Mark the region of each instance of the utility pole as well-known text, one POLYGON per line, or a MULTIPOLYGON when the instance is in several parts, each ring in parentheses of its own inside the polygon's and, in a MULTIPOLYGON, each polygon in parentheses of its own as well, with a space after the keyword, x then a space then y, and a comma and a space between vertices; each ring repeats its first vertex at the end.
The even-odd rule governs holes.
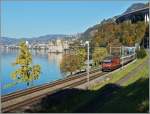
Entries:
POLYGON ((90 84, 89 81, 89 41, 86 41, 85 44, 87 44, 87 86, 88 88, 90 84))

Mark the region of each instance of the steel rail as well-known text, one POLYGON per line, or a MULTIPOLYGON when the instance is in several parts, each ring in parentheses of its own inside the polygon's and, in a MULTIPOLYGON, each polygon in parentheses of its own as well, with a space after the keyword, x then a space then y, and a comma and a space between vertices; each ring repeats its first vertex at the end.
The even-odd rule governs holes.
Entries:
MULTIPOLYGON (((42 95, 36 96, 31 99, 25 100, 27 101, 17 103, 13 105, 11 105, 8 107, 2 108, 2 112, 11 112, 15 110, 20 107, 24 106, 28 104, 30 104, 30 105, 38 101, 44 97, 51 94, 56 92, 60 90, 59 88, 58 90, 49 92, 48 94, 44 94, 42 95)), ((81 80, 68 85, 61 88, 61 90, 67 88, 72 88, 85 83, 88 82, 86 80, 86 76, 85 78, 81 80)), ((99 72, 101 73, 91 76, 90 77, 90 81, 95 79, 107 73, 105 72, 99 72)))
MULTIPOLYGON (((69 81, 76 79, 81 77, 86 76, 86 72, 82 73, 78 75, 74 75, 63 79, 60 79, 50 83, 38 86, 37 86, 23 90, 18 91, 13 93, 8 94, 1 97, 1 102, 5 102, 12 99, 23 96, 29 94, 34 93, 32 92, 40 91, 40 90, 55 86, 69 81)), ((90 74, 100 71, 98 70, 94 70, 90 72, 90 74)))

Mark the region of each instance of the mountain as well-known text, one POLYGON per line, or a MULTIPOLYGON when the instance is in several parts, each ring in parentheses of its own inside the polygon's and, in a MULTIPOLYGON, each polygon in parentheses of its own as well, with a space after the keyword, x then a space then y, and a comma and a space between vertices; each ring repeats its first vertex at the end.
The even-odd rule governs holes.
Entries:
POLYGON ((114 16, 114 17, 102 20, 101 23, 95 25, 89 28, 84 32, 79 36, 81 36, 80 39, 84 41, 87 40, 91 39, 97 31, 99 27, 106 23, 112 22, 113 24, 118 16, 114 16))
POLYGON ((10 44, 14 44, 18 43, 18 39, 5 37, 1 37, 0 40, 0 44, 7 44, 5 45, 10 44))
POLYGON ((36 42, 43 43, 48 43, 48 41, 58 39, 63 39, 68 37, 72 37, 70 35, 56 34, 49 34, 51 35, 38 36, 40 37, 27 38, 23 39, 29 41, 29 43, 38 43, 36 42))
POLYGON ((58 39, 70 39, 74 37, 71 35, 56 34, 51 34, 49 35, 39 36, 39 37, 25 38, 20 39, 5 37, 1 37, 0 39, 0 43, 3 44, 7 45, 12 44, 17 44, 22 40, 28 41, 28 42, 33 44, 34 43, 48 43, 48 41, 58 39))
POLYGON ((141 3, 136 3, 134 4, 133 4, 128 8, 127 9, 123 14, 131 12, 135 10, 141 9, 147 7, 147 4, 141 3))
MULTIPOLYGON (((115 22, 116 19, 119 15, 115 16, 114 17, 102 20, 101 23, 95 25, 87 29, 86 31, 82 33, 80 39, 84 41, 87 40, 92 39, 92 37, 93 37, 95 32, 97 31, 100 26, 106 23, 113 22, 115 22)), ((128 8, 127 9, 123 14, 128 13, 134 10, 141 9, 139 8, 144 8, 149 6, 149 3, 143 4, 145 3, 137 3, 133 4, 128 8)))
MULTIPOLYGON (((55 34, 46 35, 37 37, 29 38, 25 38, 23 39, 29 41, 29 43, 38 43, 36 42, 44 43, 48 43, 49 40, 53 40, 58 38, 61 39, 69 40, 73 38, 78 38, 85 41, 86 40, 87 40, 91 39, 94 35, 95 33, 101 25, 109 22, 115 22, 115 21, 118 16, 114 16, 114 17, 106 19, 105 19, 100 23, 88 28, 85 32, 79 34, 71 35, 55 34)), ((140 9, 141 8, 148 7, 149 5, 149 3, 143 4, 145 3, 136 3, 134 4, 133 4, 128 8, 127 9, 123 14, 126 13, 128 13, 134 10, 140 9)), ((8 45, 6 44, 18 44, 21 39, 11 38, 5 37, 1 37, 0 39, 0 43, 8 45)))

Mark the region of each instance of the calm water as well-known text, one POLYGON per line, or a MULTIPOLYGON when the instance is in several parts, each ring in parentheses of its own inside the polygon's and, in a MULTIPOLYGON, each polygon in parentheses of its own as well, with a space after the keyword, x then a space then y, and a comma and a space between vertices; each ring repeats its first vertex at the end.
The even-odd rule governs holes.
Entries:
MULTIPOLYGON (((34 80, 33 83, 34 87, 36 85, 40 85, 45 83, 54 81, 55 80, 63 78, 63 75, 60 70, 60 62, 62 58, 62 54, 47 53, 47 52, 43 50, 41 51, 37 51, 33 50, 32 52, 33 58, 33 64, 40 64, 42 68, 42 72, 38 80, 34 80)), ((2 50, 0 51, 1 55, 1 66, 0 73, 2 82, 1 85, 1 93, 2 95, 10 93, 15 91, 24 89, 29 88, 26 83, 20 83, 16 85, 10 87, 4 88, 4 87, 6 84, 14 82, 10 75, 10 74, 17 68, 11 65, 11 64, 15 59, 17 55, 18 51, 16 50, 8 50, 2 51, 2 50)))

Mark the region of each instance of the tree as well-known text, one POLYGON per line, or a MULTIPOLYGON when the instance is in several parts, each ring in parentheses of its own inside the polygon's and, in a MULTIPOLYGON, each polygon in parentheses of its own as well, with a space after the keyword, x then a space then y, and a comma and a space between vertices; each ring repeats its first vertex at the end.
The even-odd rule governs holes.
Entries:
POLYGON ((73 54, 64 54, 62 60, 60 64, 60 68, 62 72, 70 72, 72 76, 72 74, 75 70, 76 71, 78 67, 77 66, 79 62, 77 58, 77 55, 73 54))
POLYGON ((107 49, 105 48, 99 47, 95 47, 94 51, 92 55, 93 61, 94 62, 94 66, 96 66, 97 67, 100 63, 107 55, 108 53, 107 54, 107 49))
POLYGON ((147 25, 145 22, 141 21, 138 22, 133 24, 127 21, 124 22, 118 25, 119 27, 120 28, 118 34, 119 32, 119 38, 122 44, 130 46, 134 46, 135 43, 140 43, 142 40, 144 36, 146 31, 147 25))
POLYGON ((92 36, 94 36, 92 40, 92 50, 93 48, 94 47, 106 47, 108 44, 113 42, 113 40, 115 40, 117 38, 118 32, 117 24, 112 22, 106 22, 108 23, 101 24, 101 25, 98 29, 98 31, 92 36))
POLYGON ((112 40, 116 39, 115 35, 116 31, 116 24, 111 22, 107 23, 104 25, 104 31, 105 37, 103 38, 107 41, 106 42, 110 43, 114 41, 112 40))
POLYGON ((85 48, 80 48, 76 49, 77 58, 75 59, 79 59, 76 61, 78 61, 77 68, 79 70, 83 70, 81 69, 85 66, 86 54, 85 48))
POLYGON ((62 72, 70 72, 71 74, 76 71, 79 70, 81 71, 85 65, 86 55, 86 53, 85 48, 83 48, 79 47, 81 48, 77 47, 73 49, 72 48, 71 53, 67 54, 64 54, 60 65, 60 68, 62 72))
POLYGON ((149 25, 144 22, 139 22, 141 21, 137 22, 135 29, 135 31, 136 37, 135 35, 136 39, 136 43, 140 43, 142 40, 145 34, 146 30, 146 29, 149 25))
POLYGON ((11 74, 11 75, 14 80, 17 80, 17 82, 27 82, 28 86, 30 81, 38 79, 41 72, 41 68, 40 65, 36 64, 38 65, 33 65, 32 67, 31 63, 32 65, 32 55, 29 51, 28 47, 24 41, 22 43, 21 41, 19 48, 20 50, 18 55, 14 63, 12 64, 15 66, 17 65, 19 68, 11 74))
POLYGON ((147 55, 145 49, 143 47, 141 48, 137 50, 136 49, 137 57, 138 59, 142 59, 143 58, 147 55))

